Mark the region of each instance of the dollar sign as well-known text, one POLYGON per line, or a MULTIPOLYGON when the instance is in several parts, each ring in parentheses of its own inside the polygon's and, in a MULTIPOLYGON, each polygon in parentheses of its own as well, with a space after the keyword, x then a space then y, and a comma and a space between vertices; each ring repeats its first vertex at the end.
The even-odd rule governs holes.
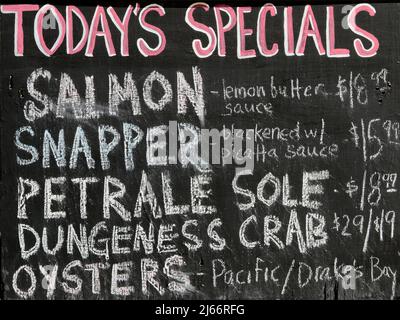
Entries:
POLYGON ((359 146, 359 142, 360 138, 357 132, 358 127, 353 123, 355 122, 351 122, 351 127, 349 131, 352 136, 352 141, 353 139, 356 148, 360 147, 359 146))
POLYGON ((358 187, 356 183, 355 182, 351 176, 350 180, 351 179, 346 185, 347 189, 346 192, 349 196, 351 198, 354 196, 352 195, 358 191, 358 187))

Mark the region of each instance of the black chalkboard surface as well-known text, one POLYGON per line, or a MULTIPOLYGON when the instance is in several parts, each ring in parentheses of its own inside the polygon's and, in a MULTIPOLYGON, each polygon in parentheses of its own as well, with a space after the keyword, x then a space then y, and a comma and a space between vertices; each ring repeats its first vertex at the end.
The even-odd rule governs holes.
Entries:
POLYGON ((400 93, 400 41, 399 34, 400 6, 396 3, 298 5, 190 5, 175 6, 133 3, 129 6, 1 6, 1 210, 0 214, 2 294, 3 299, 399 299, 399 213, 400 93))

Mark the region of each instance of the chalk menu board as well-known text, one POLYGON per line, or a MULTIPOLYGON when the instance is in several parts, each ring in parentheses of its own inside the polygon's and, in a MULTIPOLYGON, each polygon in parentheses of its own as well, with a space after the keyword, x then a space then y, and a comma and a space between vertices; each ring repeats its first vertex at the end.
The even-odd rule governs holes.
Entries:
POLYGON ((8 299, 399 299, 400 155, 399 93, 400 77, 400 5, 395 3, 294 5, 234 4, 207 5, 186 3, 178 6, 133 3, 119 6, 9 5, 1 6, 1 210, 0 214, 2 297, 8 299))

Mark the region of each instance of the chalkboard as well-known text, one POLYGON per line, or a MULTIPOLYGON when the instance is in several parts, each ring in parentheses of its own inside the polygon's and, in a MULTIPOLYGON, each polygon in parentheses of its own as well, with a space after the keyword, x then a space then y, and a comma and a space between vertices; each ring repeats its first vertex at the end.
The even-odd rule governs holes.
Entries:
POLYGON ((0 214, 2 297, 6 299, 399 299, 399 225, 400 81, 399 3, 292 5, 187 4, 176 6, 135 3, 117 6, 1 5, 1 210, 0 214))

